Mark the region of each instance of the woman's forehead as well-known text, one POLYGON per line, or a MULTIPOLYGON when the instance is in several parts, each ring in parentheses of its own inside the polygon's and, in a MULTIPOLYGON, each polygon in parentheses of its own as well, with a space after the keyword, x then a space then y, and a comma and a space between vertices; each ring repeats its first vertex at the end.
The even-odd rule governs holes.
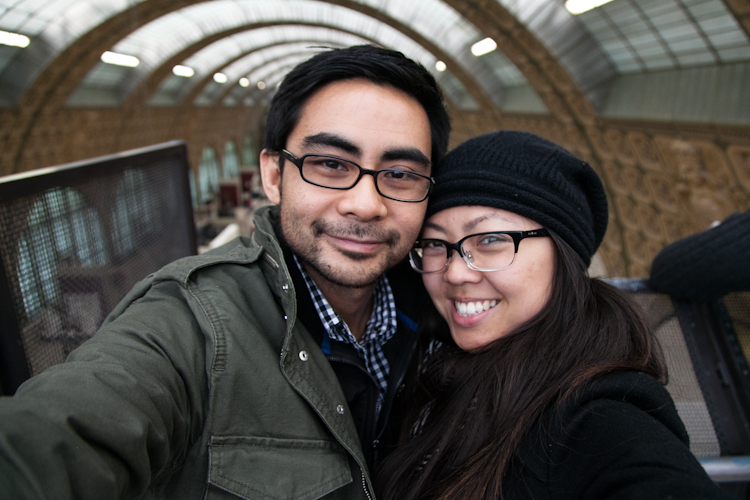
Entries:
POLYGON ((522 226, 526 226, 530 223, 537 225, 534 221, 523 216, 510 211, 493 207, 468 205, 448 208, 434 214, 425 221, 423 228, 442 232, 455 231, 461 231, 465 233, 470 233, 478 228, 486 229, 487 226, 491 226, 498 230, 512 230, 522 226))

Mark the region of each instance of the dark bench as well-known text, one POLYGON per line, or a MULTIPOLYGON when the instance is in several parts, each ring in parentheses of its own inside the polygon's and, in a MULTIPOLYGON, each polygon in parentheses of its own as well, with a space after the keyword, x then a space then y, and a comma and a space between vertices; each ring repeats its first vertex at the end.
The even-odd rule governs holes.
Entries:
POLYGON ((676 300, 668 295, 651 290, 646 280, 628 279, 611 279, 607 281, 628 292, 639 305, 646 319, 656 332, 667 359, 670 380, 667 387, 675 402, 679 413, 690 435, 691 449, 712 478, 719 483, 739 483, 727 486, 734 494, 746 495, 750 478, 750 371, 747 366, 750 355, 750 292, 733 292, 718 300, 702 302, 676 300))

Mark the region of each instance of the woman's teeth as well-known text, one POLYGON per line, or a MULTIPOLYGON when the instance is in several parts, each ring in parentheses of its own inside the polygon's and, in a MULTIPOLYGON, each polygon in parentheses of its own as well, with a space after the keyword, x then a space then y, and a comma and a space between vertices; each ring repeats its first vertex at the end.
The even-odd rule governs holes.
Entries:
POLYGON ((460 316, 469 317, 481 313, 494 307, 498 304, 496 300, 485 300, 484 302, 480 301, 464 303, 464 302, 455 301, 456 310, 460 316))

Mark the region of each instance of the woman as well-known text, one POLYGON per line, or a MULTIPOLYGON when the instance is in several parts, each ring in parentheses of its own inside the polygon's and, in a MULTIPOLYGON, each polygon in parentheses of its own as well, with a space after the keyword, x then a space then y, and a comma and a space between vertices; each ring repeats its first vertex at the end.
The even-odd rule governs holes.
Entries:
POLYGON ((410 387, 412 405, 403 429, 401 443, 380 468, 381 500, 536 498, 572 499, 637 498, 729 498, 709 478, 687 447, 688 435, 664 386, 668 377, 662 355, 654 337, 629 299, 614 287, 587 276, 587 268, 605 233, 608 218, 607 199, 602 183, 591 167, 555 144, 528 133, 504 131, 472 139, 452 151, 440 165, 421 236, 410 255, 412 266, 419 272, 439 314, 425 329, 425 347, 410 387))

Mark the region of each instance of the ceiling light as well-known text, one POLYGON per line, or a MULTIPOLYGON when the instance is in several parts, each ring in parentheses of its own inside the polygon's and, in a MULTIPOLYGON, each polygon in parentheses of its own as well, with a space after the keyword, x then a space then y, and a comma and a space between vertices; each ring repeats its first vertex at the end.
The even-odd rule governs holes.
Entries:
POLYGON ((446 63, 440 60, 438 60, 435 64, 436 71, 443 72, 447 69, 446 63))
POLYGON ((266 83, 263 81, 259 81, 257 84, 258 89, 262 90, 266 88, 266 83))
POLYGON ((243 87, 248 87, 250 84, 250 82, 248 78, 244 77, 239 80, 239 85, 243 87))
POLYGON ((106 63, 121 66, 130 67, 134 67, 138 66, 140 61, 137 57, 108 51, 106 51, 101 55, 101 60, 106 63))
POLYGON ((185 77, 189 77, 187 78, 194 76, 195 72, 192 68, 185 66, 181 65, 177 65, 173 67, 173 73, 178 76, 185 77))
POLYGON ((0 44, 11 46, 19 47, 23 48, 29 45, 30 40, 27 36, 19 34, 4 31, 0 30, 0 44))
POLYGON ((576 15, 583 13, 603 5, 612 1, 613 0, 568 0, 564 3, 566 8, 571 14, 576 15))
POLYGON ((497 44, 493 39, 488 37, 472 45, 471 50, 472 54, 478 57, 493 51, 497 48, 497 44))
POLYGON ((213 78, 215 82, 222 84, 227 82, 228 78, 225 74, 218 72, 213 75, 213 78))

